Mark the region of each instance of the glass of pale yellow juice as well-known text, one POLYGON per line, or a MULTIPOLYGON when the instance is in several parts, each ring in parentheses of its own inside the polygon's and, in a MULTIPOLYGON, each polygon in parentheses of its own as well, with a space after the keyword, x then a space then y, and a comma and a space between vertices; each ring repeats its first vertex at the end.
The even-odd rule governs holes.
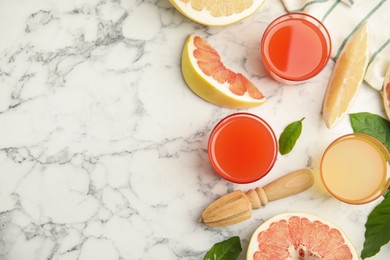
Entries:
POLYGON ((332 142, 327 148, 322 156, 320 168, 321 178, 328 192, 336 198, 344 202, 351 204, 362 204, 370 202, 380 197, 388 188, 390 184, 390 180, 387 168, 387 164, 390 158, 390 155, 385 146, 376 139, 368 135, 355 133, 342 136, 332 142))

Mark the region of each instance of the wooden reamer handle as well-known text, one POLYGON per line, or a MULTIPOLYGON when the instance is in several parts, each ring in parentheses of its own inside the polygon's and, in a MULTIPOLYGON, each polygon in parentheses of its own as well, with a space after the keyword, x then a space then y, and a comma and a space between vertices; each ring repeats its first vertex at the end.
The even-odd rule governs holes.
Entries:
POLYGON ((299 193, 309 188, 313 185, 314 181, 313 175, 309 169, 301 169, 290 173, 280 178, 275 180, 262 188, 259 187, 245 192, 238 190, 234 191, 223 196, 212 203, 203 211, 201 219, 199 221, 211 226, 224 226, 240 222, 250 218, 252 214, 252 209, 257 209, 271 201, 283 198, 295 194, 299 193))
POLYGON ((257 189, 247 191, 246 194, 251 204, 253 209, 256 209, 267 204, 270 201, 272 201, 287 197, 304 191, 309 188, 313 185, 314 181, 313 175, 309 169, 300 169, 287 174, 279 178, 268 184, 262 188, 255 188, 257 189))

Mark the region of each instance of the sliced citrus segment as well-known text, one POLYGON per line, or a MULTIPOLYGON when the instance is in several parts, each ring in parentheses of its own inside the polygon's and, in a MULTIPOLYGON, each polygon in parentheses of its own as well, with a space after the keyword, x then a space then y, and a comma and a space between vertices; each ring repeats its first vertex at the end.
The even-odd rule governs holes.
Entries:
POLYGON ((361 84, 363 79, 368 62, 369 57, 368 40, 368 27, 367 23, 364 23, 347 42, 336 62, 329 81, 325 95, 323 105, 323 117, 328 128, 335 126, 340 121, 350 108, 361 84))
POLYGON ((236 73, 225 67, 220 58, 220 56, 216 50, 208 44, 208 42, 199 36, 190 34, 184 47, 182 55, 182 64, 181 64, 183 76, 189 87, 200 97, 214 104, 231 108, 247 108, 259 105, 265 102, 266 98, 252 82, 240 73, 236 73))
POLYGON ((389 119, 390 119, 390 65, 385 75, 383 85, 383 102, 386 114, 389 119))
POLYGON ((264 0, 214 0, 215 1, 207 0, 170 0, 174 7, 184 15, 190 19, 201 24, 208 25, 225 25, 234 23, 246 18, 251 15, 263 4, 264 0))
POLYGON ((296 259, 310 259, 314 260, 327 259, 352 260, 359 259, 357 253, 349 240, 343 232, 335 225, 317 216, 301 213, 287 213, 278 215, 268 220, 258 227, 252 236, 248 247, 247 256, 247 260, 257 259, 255 260, 296 259))

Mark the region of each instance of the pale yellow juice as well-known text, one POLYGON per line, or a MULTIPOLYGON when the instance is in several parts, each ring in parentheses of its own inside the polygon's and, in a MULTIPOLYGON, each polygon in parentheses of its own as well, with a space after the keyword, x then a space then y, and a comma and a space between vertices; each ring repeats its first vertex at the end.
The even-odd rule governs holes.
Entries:
POLYGON ((387 173, 387 154, 382 145, 375 143, 376 139, 372 139, 363 135, 350 135, 343 138, 339 139, 330 145, 323 156, 321 164, 321 176, 324 183, 329 192, 337 198, 348 203, 353 203, 358 204, 367 202, 379 196, 382 192, 387 173))

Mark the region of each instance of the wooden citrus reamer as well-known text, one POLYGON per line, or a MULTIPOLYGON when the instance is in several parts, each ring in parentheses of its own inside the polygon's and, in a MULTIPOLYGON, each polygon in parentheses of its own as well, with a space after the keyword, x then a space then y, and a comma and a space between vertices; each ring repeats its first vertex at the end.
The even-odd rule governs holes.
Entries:
POLYGON ((301 169, 292 172, 275 180, 262 188, 260 187, 248 190, 246 193, 240 190, 236 190, 223 196, 212 203, 203 211, 201 219, 198 221, 204 223, 209 226, 225 226, 237 223, 249 219, 252 215, 252 209, 257 209, 271 201, 277 200, 295 194, 299 193, 313 186, 314 180, 312 173, 309 169, 301 169))

